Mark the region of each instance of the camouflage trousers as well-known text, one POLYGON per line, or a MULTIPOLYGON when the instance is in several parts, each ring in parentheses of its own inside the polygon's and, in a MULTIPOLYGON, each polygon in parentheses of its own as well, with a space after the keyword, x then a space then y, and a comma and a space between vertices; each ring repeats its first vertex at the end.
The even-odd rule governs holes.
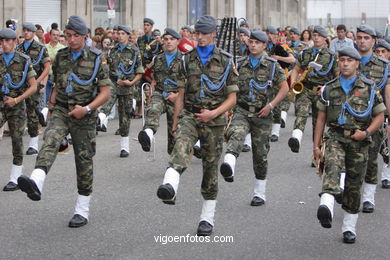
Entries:
POLYGON ((25 99, 26 106, 27 122, 28 133, 30 137, 34 137, 38 136, 39 119, 38 116, 40 112, 39 107, 40 95, 38 91, 37 92, 30 96, 29 98, 25 99))
POLYGON ((160 116, 165 112, 167 117, 168 137, 168 144, 167 148, 168 154, 171 154, 174 146, 175 139, 173 135, 172 129, 173 121, 174 108, 174 104, 170 101, 165 100, 162 95, 159 91, 154 91, 153 95, 152 95, 150 104, 146 108, 145 124, 143 128, 144 129, 148 128, 152 129, 155 134, 159 128, 159 124, 160 116))
POLYGON ((237 105, 234 111, 233 118, 226 134, 228 140, 227 144, 226 153, 231 153, 238 157, 242 149, 246 135, 251 132, 252 148, 252 154, 253 168, 256 179, 262 180, 266 179, 268 163, 267 158, 270 148, 269 141, 269 137, 271 133, 272 121, 272 114, 265 118, 253 117, 248 117, 248 112, 237 105))
POLYGON ((119 123, 119 131, 121 136, 126 138, 129 134, 130 125, 131 119, 131 112, 133 105, 133 99, 132 95, 118 95, 117 97, 118 101, 118 105, 119 123))
POLYGON ((104 113, 107 117, 111 112, 112 108, 115 104, 117 100, 117 88, 114 86, 113 85, 110 89, 110 96, 109 100, 108 100, 99 108, 99 112, 104 113))
POLYGON ((313 92, 309 90, 305 89, 301 94, 296 95, 295 106, 295 112, 296 118, 294 124, 294 129, 300 129, 303 133, 304 131, 308 116, 309 118, 310 112, 311 111, 312 113, 312 121, 313 133, 314 131, 318 113, 317 104, 318 99, 319 101, 319 96, 317 95, 313 92))
POLYGON ((78 119, 68 116, 68 109, 56 106, 49 120, 48 125, 44 133, 44 141, 36 160, 35 168, 39 168, 48 173, 55 160, 62 140, 66 136, 70 133, 72 139, 76 167, 78 192, 80 195, 89 196, 92 192, 93 174, 93 157, 96 152, 96 112, 88 115, 81 119, 78 119))
POLYGON ((359 212, 361 196, 361 189, 367 166, 368 156, 369 142, 367 141, 358 142, 340 135, 336 133, 328 132, 325 138, 325 145, 326 145, 324 158, 325 160, 325 172, 323 178, 323 185, 321 194, 324 193, 328 193, 334 195, 340 194, 340 189, 339 185, 340 181, 340 173, 345 170, 345 183, 342 202, 342 208, 350 214, 355 214, 359 212))
POLYGON ((25 128, 26 120, 25 110, 25 106, 24 102, 19 103, 11 108, 5 107, 2 97, 0 97, 0 128, 8 121, 9 130, 11 135, 12 144, 13 164, 20 166, 23 164, 23 136, 25 128))
POLYGON ((290 101, 287 95, 281 102, 279 105, 281 110, 281 111, 285 111, 287 112, 289 110, 291 102, 290 101))
POLYGON ((221 156, 224 138, 224 126, 209 126, 198 122, 193 114, 185 110, 184 109, 180 115, 176 137, 176 141, 169 161, 169 165, 181 174, 183 173, 188 166, 192 157, 193 147, 199 138, 200 139, 201 147, 203 174, 201 189, 201 194, 205 200, 214 200, 217 198, 218 188, 218 170, 219 160, 221 156))
POLYGON ((382 125, 372 136, 372 141, 369 147, 368 154, 368 161, 367 170, 365 176, 365 182, 369 184, 377 184, 378 182, 378 157, 383 140, 384 136, 384 129, 382 125))
POLYGON ((280 104, 274 108, 272 112, 273 112, 272 117, 272 123, 275 124, 281 124, 281 110, 282 112, 281 108, 280 104))

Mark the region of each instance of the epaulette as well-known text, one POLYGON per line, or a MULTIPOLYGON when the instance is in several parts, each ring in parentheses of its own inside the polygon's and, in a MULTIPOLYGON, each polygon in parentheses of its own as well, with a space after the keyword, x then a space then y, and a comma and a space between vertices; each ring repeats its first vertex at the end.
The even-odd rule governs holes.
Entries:
POLYGON ((242 56, 244 57, 240 57, 237 61, 236 64, 237 62, 237 69, 239 69, 241 65, 247 58, 246 56, 242 56))
POLYGON ((96 55, 98 56, 99 55, 102 53, 100 50, 94 47, 90 47, 90 51, 96 55))
POLYGON ((368 84, 372 86, 373 85, 376 83, 374 81, 363 76, 360 77, 360 78, 363 82, 368 84))
POLYGON ((47 47, 45 45, 40 42, 36 41, 34 41, 35 43, 41 47, 47 47))
POLYGON ((325 85, 328 85, 335 82, 338 78, 338 77, 335 78, 325 83, 325 85))
POLYGON ((386 64, 390 63, 390 61, 381 57, 377 56, 379 60, 385 63, 386 64))
POLYGON ((220 48, 220 53, 226 55, 224 56, 228 56, 230 58, 234 57, 233 56, 233 55, 221 49, 220 48))
POLYGON ((139 48, 135 45, 131 45, 131 49, 135 51, 136 53, 140 52, 139 48))
POLYGON ((277 60, 268 56, 267 55, 266 59, 274 63, 278 61, 277 60))
POLYGON ((21 57, 27 60, 30 60, 30 57, 27 55, 21 52, 18 52, 21 57))
POLYGON ((65 47, 60 49, 59 49, 57 53, 62 53, 68 50, 70 50, 70 47, 65 47))

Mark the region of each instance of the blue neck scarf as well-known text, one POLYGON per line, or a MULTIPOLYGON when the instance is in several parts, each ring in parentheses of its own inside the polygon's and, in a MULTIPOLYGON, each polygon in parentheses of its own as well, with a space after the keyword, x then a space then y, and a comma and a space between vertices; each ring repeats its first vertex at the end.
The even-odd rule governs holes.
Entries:
POLYGON ((241 53, 244 54, 247 48, 247 46, 245 45, 243 46, 241 46, 241 53))
POLYGON ((123 45, 119 44, 118 45, 120 49, 120 52, 124 52, 123 51, 127 46, 127 44, 123 45))
POLYGON ((299 43, 297 40, 296 42, 292 42, 292 44, 295 48, 296 47, 300 44, 299 43))
POLYGON ((167 68, 169 69, 172 63, 172 62, 175 58, 177 54, 177 49, 176 51, 172 53, 164 52, 166 61, 167 63, 167 68))
POLYGON ((82 51, 76 52, 71 51, 74 62, 75 61, 82 55, 83 51, 84 50, 80 50, 82 51))
POLYGON ((149 43, 151 40, 151 38, 152 36, 148 34, 147 33, 146 38, 149 43))
POLYGON ((269 50, 273 50, 272 49, 274 45, 273 43, 268 43, 267 47, 269 50))
POLYGON ((317 54, 319 51, 319 49, 314 47, 313 48, 313 54, 316 55, 317 55, 317 54))
POLYGON ((13 52, 8 54, 6 53, 1 54, 3 55, 3 59, 7 66, 9 66, 10 62, 11 62, 15 55, 15 51, 13 52))
POLYGON ((202 64, 205 65, 210 57, 212 56, 214 49, 215 45, 213 44, 211 45, 210 45, 202 47, 198 46, 196 47, 198 55, 201 60, 202 64))
POLYGON ((372 58, 373 54, 372 54, 368 56, 361 56, 361 61, 362 65, 364 65, 365 66, 368 61, 372 58))
POLYGON ((31 42, 26 42, 26 40, 23 44, 24 50, 27 51, 31 45, 33 43, 31 42))
POLYGON ((340 83, 342 88, 346 94, 348 94, 352 88, 357 78, 356 74, 353 78, 349 79, 347 79, 343 78, 340 74, 340 83))
POLYGON ((251 55, 249 55, 249 57, 250 63, 253 69, 255 69, 260 61, 262 57, 261 55, 259 58, 255 58, 251 55))

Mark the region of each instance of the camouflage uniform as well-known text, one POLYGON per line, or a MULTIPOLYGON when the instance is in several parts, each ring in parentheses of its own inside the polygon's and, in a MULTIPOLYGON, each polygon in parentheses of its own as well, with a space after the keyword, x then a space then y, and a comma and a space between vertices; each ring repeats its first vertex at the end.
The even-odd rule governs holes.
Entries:
POLYGON ((41 169, 47 174, 55 160, 62 139, 70 133, 72 139, 76 165, 78 193, 81 195, 87 196, 92 193, 93 172, 93 157, 96 151, 96 111, 92 111, 81 119, 77 119, 68 115, 75 105, 85 106, 94 100, 98 87, 111 85, 108 74, 108 68, 102 60, 98 65, 94 64, 101 51, 86 46, 78 59, 74 61, 69 47, 61 49, 57 54, 53 66, 53 75, 57 90, 56 99, 52 114, 44 134, 44 143, 39 152, 34 169, 41 169), (81 80, 88 81, 93 75, 96 66, 99 66, 97 72, 95 80, 85 86, 72 82, 72 90, 66 90, 68 85, 67 78, 73 71, 81 80))
POLYGON ((189 164, 191 157, 193 147, 199 137, 201 143, 201 147, 203 171, 203 176, 201 188, 202 197, 206 200, 215 200, 218 192, 218 164, 222 151, 222 147, 224 139, 224 127, 226 124, 226 118, 224 114, 206 123, 202 123, 196 120, 194 113, 200 113, 200 109, 207 109, 212 110, 220 106, 225 100, 229 93, 238 92, 237 81, 237 75, 234 66, 231 67, 226 81, 222 89, 215 93, 210 92, 205 85, 204 90, 204 97, 199 97, 202 91, 201 82, 201 75, 205 74, 213 81, 217 80, 222 76, 230 61, 231 55, 215 47, 213 53, 205 65, 202 64, 195 48, 187 54, 185 65, 187 76, 186 90, 184 100, 184 108, 179 117, 178 129, 177 131, 176 142, 169 161, 169 165, 178 172, 182 174, 189 164))
MULTIPOLYGON (((16 50, 29 56, 33 65, 34 70, 37 74, 36 79, 41 75, 44 69, 44 65, 46 62, 50 62, 50 58, 47 50, 45 46, 37 41, 33 40, 29 48, 25 51, 23 43, 17 46, 16 50)), ((26 104, 27 123, 28 131, 30 137, 34 137, 38 136, 38 125, 39 121, 38 116, 40 112, 39 109, 40 94, 39 91, 44 87, 40 82, 37 88, 37 92, 25 100, 26 104)))
POLYGON ((9 93, 5 94, 2 89, 0 92, 0 129, 8 120, 8 124, 12 141, 13 165, 21 166, 23 162, 23 136, 26 122, 25 107, 24 102, 20 102, 11 108, 6 106, 4 103, 4 96, 8 96, 12 98, 15 98, 21 95, 27 90, 28 86, 27 82, 31 78, 36 76, 36 74, 32 67, 30 57, 21 53, 15 50, 15 55, 8 66, 7 66, 1 53, 0 58, 0 87, 5 85, 4 75, 8 72, 11 77, 13 83, 17 83, 21 81, 24 73, 25 65, 27 64, 27 75, 24 83, 18 88, 13 88, 8 86, 9 93))
MULTIPOLYGON (((337 63, 335 54, 331 52, 328 48, 323 48, 319 50, 319 55, 316 62, 317 63, 323 66, 322 70, 319 72, 323 72, 329 69, 329 72, 325 75, 320 75, 316 72, 312 72, 307 79, 303 82, 305 89, 300 95, 296 95, 295 108, 296 118, 294 124, 294 129, 298 129, 304 132, 305 127, 307 119, 311 110, 312 114, 312 125, 314 130, 318 112, 316 105, 319 99, 319 96, 313 92, 313 88, 315 88, 319 85, 321 86, 335 77, 337 72, 337 63)), ((317 55, 314 51, 314 47, 306 49, 302 51, 298 58, 297 64, 302 70, 306 70, 308 68, 309 62, 314 61, 317 55)))
POLYGON ((168 136, 168 146, 167 148, 168 154, 171 154, 174 144, 174 137, 172 132, 172 128, 174 111, 174 103, 166 99, 169 92, 177 93, 179 88, 184 88, 185 84, 185 76, 182 64, 182 55, 179 50, 177 53, 169 68, 167 68, 167 62, 164 53, 156 56, 154 60, 153 73, 154 78, 156 81, 156 88, 151 98, 151 103, 147 106, 146 111, 145 124, 143 128, 144 130, 148 128, 152 129, 155 134, 159 126, 159 121, 161 114, 165 112, 167 116, 168 136), (176 86, 172 84, 164 83, 167 79, 173 80, 176 84, 176 86))
MULTIPOLYGON (((380 147, 384 137, 384 129, 382 125, 372 136, 373 140, 369 147, 369 154, 367 170, 365 177, 365 182, 371 184, 378 184, 378 164, 377 160, 380 147)), ((358 70, 368 78, 374 81, 378 85, 383 79, 385 71, 388 61, 381 58, 373 54, 372 58, 364 65, 361 63, 358 70)), ((390 74, 385 81, 385 85, 381 92, 382 97, 385 97, 384 92, 385 86, 390 84, 390 74)))
POLYGON ((237 99, 237 106, 235 107, 232 121, 227 131, 227 144, 226 153, 230 153, 238 157, 242 149, 245 137, 249 132, 252 137, 253 167, 256 179, 265 180, 267 172, 267 155, 270 149, 269 142, 269 136, 271 132, 272 118, 272 112, 266 117, 257 117, 257 113, 270 102, 277 91, 279 84, 286 80, 285 72, 275 60, 268 59, 268 55, 264 53, 257 67, 253 69, 248 57, 239 64, 239 91, 237 99), (276 63, 276 68, 271 87, 266 90, 259 90, 253 89, 255 99, 253 102, 249 97, 250 90, 249 83, 252 79, 261 84, 265 83, 269 80, 274 63, 276 63))
MULTIPOLYGON (((130 123, 134 89, 134 86, 120 86, 116 83, 118 79, 127 80, 132 81, 137 74, 143 74, 144 70, 141 59, 140 53, 138 48, 130 43, 121 51, 119 45, 112 48, 108 56, 107 62, 108 62, 110 69, 110 77, 115 86, 118 101, 119 123, 120 135, 123 137, 127 137, 129 134, 130 123), (119 67, 121 63, 126 71, 130 70, 134 63, 135 63, 133 70, 127 76, 119 67)), ((116 102, 112 102, 112 106, 116 102)))
POLYGON ((347 100, 350 105, 357 111, 362 111, 367 109, 370 97, 371 88, 375 87, 374 83, 370 80, 358 75, 354 85, 347 96, 340 84, 339 77, 328 83, 324 90, 324 98, 330 102, 328 107, 323 100, 319 101, 317 105, 318 109, 326 113, 326 123, 329 128, 328 132, 324 135, 325 147, 325 152, 324 156, 325 162, 325 172, 323 178, 323 186, 321 194, 326 193, 337 195, 341 192, 339 187, 340 179, 340 173, 345 170, 346 171, 345 184, 342 201, 342 208, 347 212, 351 214, 355 214, 359 211, 361 195, 360 191, 367 166, 368 154, 368 150, 371 140, 371 136, 360 142, 350 139, 356 129, 364 131, 370 125, 372 118, 386 109, 383 103, 382 97, 376 92, 371 116, 363 118, 358 118, 353 116, 348 112, 345 113, 346 121, 344 125, 339 124, 338 120, 341 110, 342 104, 347 100))

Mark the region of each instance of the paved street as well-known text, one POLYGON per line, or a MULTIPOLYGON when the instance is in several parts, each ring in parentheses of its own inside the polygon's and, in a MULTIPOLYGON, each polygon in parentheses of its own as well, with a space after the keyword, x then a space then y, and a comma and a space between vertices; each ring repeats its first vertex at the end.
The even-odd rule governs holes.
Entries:
MULTIPOLYGON (((287 128, 282 130, 279 142, 273 143, 269 157, 269 167, 266 206, 252 208, 249 203, 252 197, 254 178, 250 153, 242 153, 237 164, 234 183, 227 183, 220 177, 216 221, 213 236, 233 236, 233 243, 159 243, 154 240, 159 236, 178 236, 195 235, 202 204, 200 192, 201 172, 201 161, 193 157, 190 166, 182 176, 176 206, 162 204, 156 196, 157 187, 161 184, 168 159, 166 151, 166 123, 165 118, 156 138, 156 156, 154 161, 151 153, 144 153, 135 139, 142 124, 142 120, 133 120, 130 131, 131 145, 130 157, 125 159, 119 158, 119 137, 113 134, 118 126, 118 120, 110 121, 109 133, 99 133, 97 140, 97 154, 94 159, 95 165, 94 192, 91 204, 90 221, 87 226, 76 229, 66 227, 73 213, 77 193, 73 151, 59 155, 46 180, 41 201, 33 203, 23 192, 0 192, 0 259, 187 259, 389 259, 390 207, 390 191, 377 188, 376 207, 374 214, 360 214, 357 229, 358 235, 356 244, 350 245, 343 244, 341 230, 343 212, 337 203, 335 209, 335 215, 332 229, 323 229, 316 218, 321 182, 314 169, 310 168, 311 152, 311 130, 306 132, 300 154, 293 154, 287 144, 293 121, 291 109, 287 128)), ((1 185, 7 184, 12 161, 10 137, 4 137, 0 144, 1 185)), ((24 173, 30 175, 36 157, 25 155, 24 173)), ((27 149, 27 137, 24 144, 27 149)))

